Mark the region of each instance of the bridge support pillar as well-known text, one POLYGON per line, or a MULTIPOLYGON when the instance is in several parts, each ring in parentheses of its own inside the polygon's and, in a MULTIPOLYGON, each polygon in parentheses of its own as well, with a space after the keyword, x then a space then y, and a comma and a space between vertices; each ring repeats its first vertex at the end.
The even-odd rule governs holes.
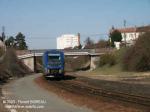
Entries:
POLYGON ((29 57, 31 58, 26 58, 22 59, 22 62, 33 72, 35 72, 35 61, 34 57, 29 57))
POLYGON ((36 56, 33 57, 34 62, 33 63, 34 71, 36 74, 37 70, 36 61, 36 56))
POLYGON ((99 63, 100 56, 91 56, 90 69, 91 70, 97 69, 96 68, 98 65, 98 61, 99 63))

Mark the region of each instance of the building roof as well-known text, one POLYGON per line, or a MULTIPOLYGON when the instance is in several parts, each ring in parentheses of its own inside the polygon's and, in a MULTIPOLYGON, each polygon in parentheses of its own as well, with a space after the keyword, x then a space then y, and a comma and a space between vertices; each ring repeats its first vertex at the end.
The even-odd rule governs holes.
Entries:
MULTIPOLYGON (((126 33, 139 32, 145 32, 150 31, 150 25, 147 26, 135 27, 121 28, 113 29, 116 30, 117 30, 121 32, 122 33, 126 33)), ((111 32, 113 31, 112 29, 111 32)))
POLYGON ((150 31, 150 25, 147 26, 137 27, 137 31, 140 32, 145 32, 150 31))
POLYGON ((136 28, 134 27, 130 27, 128 28, 124 28, 116 29, 122 33, 127 33, 136 32, 136 28))

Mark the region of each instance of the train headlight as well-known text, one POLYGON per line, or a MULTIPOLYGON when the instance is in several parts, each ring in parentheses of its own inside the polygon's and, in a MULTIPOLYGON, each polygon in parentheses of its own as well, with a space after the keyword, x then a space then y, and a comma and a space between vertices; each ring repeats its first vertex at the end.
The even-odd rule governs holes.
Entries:
POLYGON ((46 73, 48 74, 49 73, 49 69, 46 69, 46 73))
POLYGON ((60 75, 62 72, 61 68, 59 71, 60 75))

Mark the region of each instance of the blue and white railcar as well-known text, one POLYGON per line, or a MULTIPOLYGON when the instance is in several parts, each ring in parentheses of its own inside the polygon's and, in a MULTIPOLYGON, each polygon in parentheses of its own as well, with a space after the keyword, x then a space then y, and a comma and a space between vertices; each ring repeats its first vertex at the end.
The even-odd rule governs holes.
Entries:
POLYGON ((64 62, 65 64, 64 57, 64 53, 60 51, 54 50, 49 50, 51 51, 46 51, 43 55, 43 61, 44 71, 44 75, 46 78, 51 77, 63 77, 64 75, 64 62))

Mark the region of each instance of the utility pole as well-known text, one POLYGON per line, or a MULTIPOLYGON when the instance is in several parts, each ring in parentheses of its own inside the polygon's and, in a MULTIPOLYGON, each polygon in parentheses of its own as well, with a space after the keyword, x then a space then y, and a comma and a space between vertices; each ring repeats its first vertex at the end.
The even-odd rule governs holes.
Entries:
MULTIPOLYGON (((126 43, 127 45, 126 40, 126 34, 124 30, 124 34, 125 47, 126 47, 126 43)), ((124 29, 126 28, 126 20, 124 20, 124 29)))
POLYGON ((80 47, 80 33, 76 34, 78 35, 78 44, 80 47))
POLYGON ((134 41, 136 38, 136 34, 137 28, 135 24, 135 36, 134 41))

